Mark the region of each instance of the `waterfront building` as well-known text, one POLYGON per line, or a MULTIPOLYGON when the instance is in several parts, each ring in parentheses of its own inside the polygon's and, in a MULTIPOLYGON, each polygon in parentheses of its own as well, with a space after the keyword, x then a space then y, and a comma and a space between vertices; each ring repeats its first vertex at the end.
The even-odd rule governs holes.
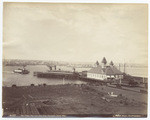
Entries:
POLYGON ((99 63, 97 62, 96 61, 95 67, 88 71, 87 74, 87 78, 90 78, 98 80, 119 80, 123 79, 123 73, 115 67, 113 62, 111 61, 109 65, 107 65, 107 61, 105 57, 104 57, 101 63, 101 65, 96 63, 99 63))

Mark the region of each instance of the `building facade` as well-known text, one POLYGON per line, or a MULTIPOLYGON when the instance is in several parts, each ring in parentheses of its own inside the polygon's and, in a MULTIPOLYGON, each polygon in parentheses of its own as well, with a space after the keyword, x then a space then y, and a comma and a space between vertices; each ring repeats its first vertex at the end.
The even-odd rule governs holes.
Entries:
POLYGON ((102 65, 98 64, 93 68, 87 72, 87 78, 89 78, 99 80, 118 80, 123 79, 123 73, 115 67, 112 61, 111 61, 109 65, 107 65, 107 61, 106 61, 105 57, 104 57, 101 63, 101 64, 102 65))

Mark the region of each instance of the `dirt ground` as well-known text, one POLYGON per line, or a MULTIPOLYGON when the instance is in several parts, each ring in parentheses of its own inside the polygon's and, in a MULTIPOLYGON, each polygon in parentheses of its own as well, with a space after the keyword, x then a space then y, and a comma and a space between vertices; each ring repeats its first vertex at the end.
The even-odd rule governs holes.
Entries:
POLYGON ((145 99, 140 100, 135 96, 137 96, 142 99, 143 95, 146 96, 148 95, 146 94, 137 93, 133 96, 131 91, 124 91, 104 86, 97 86, 81 85, 70 84, 66 85, 61 85, 39 86, 16 87, 13 88, 11 87, 3 87, 3 117, 12 116, 22 116, 20 117, 29 116, 39 116, 43 115, 50 116, 85 116, 106 116, 106 117, 120 114, 137 115, 142 115, 146 116, 147 114, 147 100, 145 99), (111 97, 108 93, 113 91, 115 95, 116 94, 119 96, 115 97, 111 97))

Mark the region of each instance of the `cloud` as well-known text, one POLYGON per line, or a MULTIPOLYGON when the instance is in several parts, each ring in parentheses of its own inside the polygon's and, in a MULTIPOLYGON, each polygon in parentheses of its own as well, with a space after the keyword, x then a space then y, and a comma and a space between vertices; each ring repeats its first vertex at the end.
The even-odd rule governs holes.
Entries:
POLYGON ((114 59, 118 58, 118 62, 122 62, 123 59, 127 59, 131 61, 140 58, 137 62, 145 62, 146 58, 140 59, 147 54, 147 40, 148 32, 147 25, 148 27, 147 15, 147 5, 143 4, 138 5, 136 4, 57 4, 27 3, 5 3, 4 6, 4 46, 5 54, 10 58, 16 57, 26 59, 47 59, 73 61, 94 61, 97 59, 101 59, 104 55, 110 59, 114 59))

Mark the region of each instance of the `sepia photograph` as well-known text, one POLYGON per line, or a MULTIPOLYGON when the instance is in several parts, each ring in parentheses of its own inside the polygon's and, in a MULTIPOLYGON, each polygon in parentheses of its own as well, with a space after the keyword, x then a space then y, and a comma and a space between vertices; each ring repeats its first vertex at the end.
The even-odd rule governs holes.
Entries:
POLYGON ((53 3, 31 2, 3 2, 3 29, 2 46, 3 50, 2 57, 2 118, 47 117, 76 117, 123 118, 147 118, 148 114, 148 3, 53 3))

